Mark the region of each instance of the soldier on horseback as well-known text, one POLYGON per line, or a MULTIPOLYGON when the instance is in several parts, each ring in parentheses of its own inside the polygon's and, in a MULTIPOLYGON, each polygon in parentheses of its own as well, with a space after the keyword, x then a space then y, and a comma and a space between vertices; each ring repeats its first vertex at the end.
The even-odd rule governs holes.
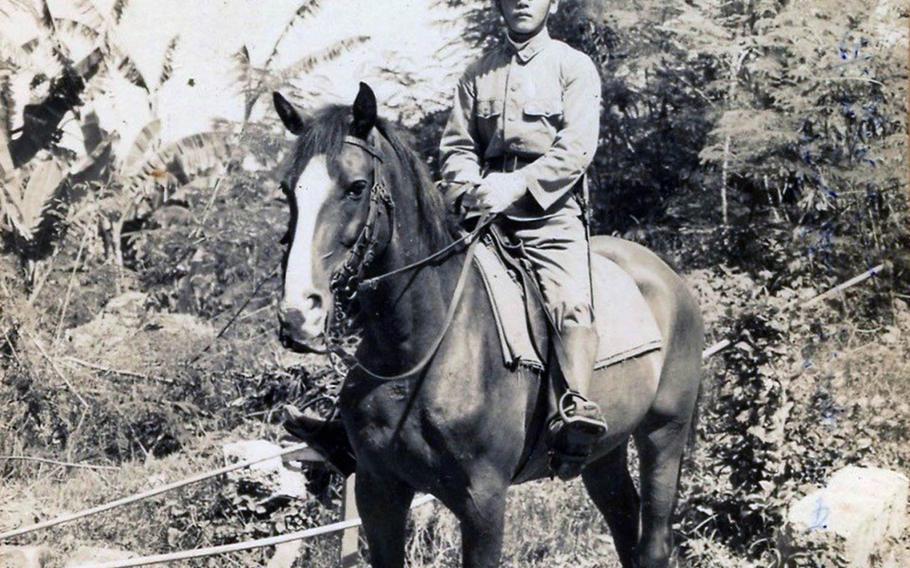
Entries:
POLYGON ((584 209, 587 188, 585 174, 594 156, 598 142, 601 87, 598 71, 588 56, 548 36, 547 19, 557 11, 558 0, 495 0, 507 28, 507 42, 487 53, 470 66, 457 84, 453 109, 441 140, 440 157, 448 202, 472 212, 500 214, 496 224, 504 234, 520 243, 538 281, 551 326, 552 346, 564 384, 555 386, 563 392, 548 428, 555 472, 564 479, 578 474, 592 448, 608 429, 598 405, 586 397, 597 351, 598 338, 594 323, 588 235, 584 209))

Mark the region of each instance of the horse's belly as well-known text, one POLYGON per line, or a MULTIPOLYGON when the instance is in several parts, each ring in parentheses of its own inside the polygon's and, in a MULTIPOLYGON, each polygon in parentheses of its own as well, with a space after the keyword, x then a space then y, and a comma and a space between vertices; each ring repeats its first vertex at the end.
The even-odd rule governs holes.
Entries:
POLYGON ((630 435, 641 421, 654 402, 660 381, 661 364, 663 360, 663 351, 656 351, 603 369, 595 373, 592 379, 589 392, 590 397, 600 405, 608 424, 609 432, 607 441, 624 439, 630 435))

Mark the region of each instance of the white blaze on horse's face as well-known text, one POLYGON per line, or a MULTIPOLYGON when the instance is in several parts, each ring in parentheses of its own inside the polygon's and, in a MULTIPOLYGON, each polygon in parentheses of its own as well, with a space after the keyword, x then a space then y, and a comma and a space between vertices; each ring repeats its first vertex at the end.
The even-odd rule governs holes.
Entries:
POLYGON ((319 227, 318 218, 326 199, 337 190, 336 183, 329 173, 327 155, 322 154, 312 157, 297 181, 293 194, 297 207, 297 217, 287 262, 282 307, 286 322, 292 327, 291 331, 302 339, 310 339, 318 337, 322 334, 331 299, 328 289, 324 256, 318 249, 317 231, 319 227))

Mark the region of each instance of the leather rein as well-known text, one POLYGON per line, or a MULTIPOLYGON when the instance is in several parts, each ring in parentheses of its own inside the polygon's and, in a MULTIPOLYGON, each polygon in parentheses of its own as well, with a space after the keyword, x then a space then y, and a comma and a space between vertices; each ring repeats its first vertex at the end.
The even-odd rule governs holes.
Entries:
POLYGON ((391 227, 395 205, 390 192, 383 182, 380 168, 384 158, 379 150, 362 139, 346 135, 344 143, 356 146, 372 156, 374 181, 369 192, 369 207, 366 220, 354 244, 340 266, 333 271, 330 280, 330 290, 334 299, 332 312, 326 322, 326 342, 329 353, 338 356, 352 368, 358 367, 371 378, 384 381, 392 381, 415 377, 430 363, 441 345, 454 319, 455 313, 465 288, 478 237, 492 222, 494 216, 486 216, 477 223, 475 229, 430 255, 412 263, 369 278, 364 278, 366 272, 379 253, 376 232, 376 223, 383 210, 388 217, 391 227), (381 374, 370 370, 363 363, 343 349, 345 339, 353 325, 350 310, 354 301, 361 292, 375 290, 381 282, 398 275, 419 269, 449 255, 462 245, 467 245, 467 251, 453 295, 448 306, 444 322, 426 354, 416 363, 405 371, 392 375, 381 374))

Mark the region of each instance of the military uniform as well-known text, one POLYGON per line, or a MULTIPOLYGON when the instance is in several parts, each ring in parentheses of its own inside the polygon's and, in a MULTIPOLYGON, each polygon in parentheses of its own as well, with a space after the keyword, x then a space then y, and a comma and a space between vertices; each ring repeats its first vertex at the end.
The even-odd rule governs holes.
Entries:
POLYGON ((584 398, 593 372, 598 341, 594 323, 589 248, 583 214, 575 189, 586 196, 585 173, 594 156, 598 143, 601 90, 599 74, 589 57, 561 42, 551 39, 545 27, 522 45, 512 41, 490 52, 470 66, 457 85, 453 109, 441 139, 440 156, 448 202, 456 202, 454 195, 481 182, 491 172, 512 172, 508 189, 526 187, 520 197, 505 208, 497 224, 508 234, 520 240, 536 274, 556 336, 552 344, 564 383, 558 386, 563 392, 548 425, 552 470, 566 480, 579 474, 593 446, 607 430, 598 405, 584 398))
POLYGON ((601 89, 598 72, 589 57, 561 42, 551 39, 545 28, 524 44, 508 43, 488 53, 469 67, 457 85, 454 106, 441 140, 440 155, 443 177, 452 191, 480 181, 489 171, 517 171, 523 178, 528 191, 505 211, 501 226, 505 231, 521 240, 536 271, 552 321, 559 332, 570 326, 591 326, 593 318, 587 239, 581 209, 573 191, 586 183, 584 175, 593 158, 598 142, 601 89))

